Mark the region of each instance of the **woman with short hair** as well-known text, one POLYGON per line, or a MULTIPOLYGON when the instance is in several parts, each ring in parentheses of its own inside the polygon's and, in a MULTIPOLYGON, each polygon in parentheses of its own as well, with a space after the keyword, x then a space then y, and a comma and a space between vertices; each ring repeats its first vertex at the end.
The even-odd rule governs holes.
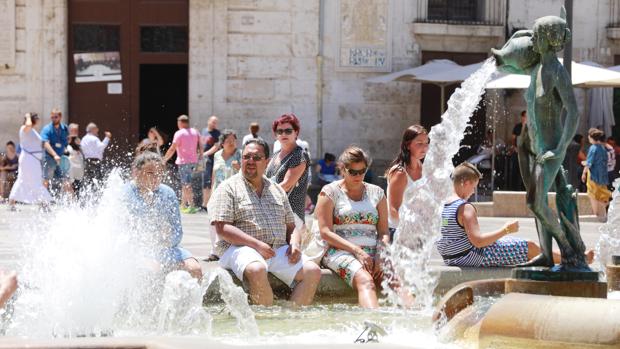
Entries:
POLYGON ((309 167, 310 159, 308 153, 296 143, 299 135, 300 125, 298 118, 293 114, 284 114, 273 122, 272 129, 275 137, 281 145, 280 149, 274 153, 266 169, 265 175, 273 181, 277 183, 287 192, 290 204, 293 211, 300 219, 303 223, 305 216, 305 198, 308 185, 309 167))
POLYGON ((126 184, 124 191, 124 201, 130 214, 133 218, 130 223, 139 232, 145 228, 147 234, 153 233, 154 237, 146 236, 152 244, 147 247, 153 247, 153 251, 144 251, 151 253, 153 258, 158 262, 164 271, 175 269, 181 269, 187 271, 194 277, 200 279, 202 275, 201 267, 198 261, 192 256, 190 252, 180 246, 183 235, 180 213, 177 196, 171 188, 161 183, 163 173, 164 163, 161 156, 152 152, 145 152, 136 157, 132 165, 132 181, 126 184))

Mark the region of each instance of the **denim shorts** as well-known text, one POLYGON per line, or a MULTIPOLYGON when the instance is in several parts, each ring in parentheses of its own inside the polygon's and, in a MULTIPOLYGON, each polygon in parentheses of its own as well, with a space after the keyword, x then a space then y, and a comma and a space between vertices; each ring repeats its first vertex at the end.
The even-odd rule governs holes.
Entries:
POLYGON ((65 167, 60 165, 52 158, 45 156, 44 160, 42 161, 43 165, 43 176, 45 180, 56 179, 60 179, 65 180, 69 178, 69 171, 65 167))
POLYGON ((178 173, 181 184, 186 185, 191 183, 192 178, 192 174, 197 164, 193 163, 189 163, 191 164, 182 164, 178 165, 178 173))

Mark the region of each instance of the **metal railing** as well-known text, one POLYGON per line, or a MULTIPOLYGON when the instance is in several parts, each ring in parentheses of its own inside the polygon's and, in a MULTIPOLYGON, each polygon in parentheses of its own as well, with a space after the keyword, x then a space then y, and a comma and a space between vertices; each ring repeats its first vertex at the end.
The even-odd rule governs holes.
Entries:
MULTIPOLYGON (((501 26, 505 24, 506 10, 506 0, 418 0, 417 5, 417 15, 416 22, 453 24, 468 25, 480 25, 501 26)), ((620 0, 611 0, 615 2, 620 0)))

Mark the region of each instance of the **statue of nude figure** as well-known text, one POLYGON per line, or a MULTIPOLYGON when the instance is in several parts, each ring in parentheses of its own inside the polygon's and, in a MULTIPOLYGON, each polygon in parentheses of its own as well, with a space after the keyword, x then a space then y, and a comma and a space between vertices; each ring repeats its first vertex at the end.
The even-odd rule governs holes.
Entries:
POLYGON ((584 253, 585 247, 580 235, 575 189, 568 184, 562 164, 567 148, 575 133, 579 122, 579 115, 570 77, 556 56, 556 52, 562 50, 565 42, 570 40, 570 30, 567 28, 564 9, 561 17, 548 16, 537 19, 532 30, 523 30, 516 32, 501 50, 492 50, 499 68, 505 71, 530 75, 531 81, 525 96, 527 104, 527 122, 518 140, 518 155, 521 174, 527 191, 527 206, 536 216, 536 222, 542 253, 525 265, 530 266, 554 266, 552 251, 552 237, 557 241, 561 255, 561 264, 553 269, 558 271, 589 270, 584 253), (556 195, 557 214, 549 207, 547 195, 554 183, 556 187, 556 195))

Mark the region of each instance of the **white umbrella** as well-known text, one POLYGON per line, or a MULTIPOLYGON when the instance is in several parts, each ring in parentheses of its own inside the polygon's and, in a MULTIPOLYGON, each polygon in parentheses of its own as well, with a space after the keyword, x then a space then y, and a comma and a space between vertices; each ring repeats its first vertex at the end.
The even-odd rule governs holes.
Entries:
POLYGON ((513 74, 499 73, 496 78, 491 79, 486 86, 487 89, 525 89, 529 86, 530 82, 530 77, 527 75, 513 74))
MULTIPOLYGON (((588 62, 578 63, 573 61, 572 64, 571 76, 573 87, 589 88, 598 87, 620 87, 620 72, 610 70, 597 65, 592 62, 588 62)), ((523 89, 529 87, 530 79, 529 75, 511 74, 502 73, 496 78, 491 80, 486 87, 488 89, 504 89, 508 88, 517 89, 523 89)), ((564 61, 560 58, 560 62, 564 61)))
MULTIPOLYGON (((587 94, 588 100, 587 104, 588 108, 588 127, 593 128, 597 128, 603 131, 606 135, 610 136, 615 125, 615 121, 613 109, 613 88, 608 87, 602 88, 597 87, 588 89, 587 94)), ((581 63, 588 66, 603 68, 597 63, 589 61, 581 63)), ((613 79, 610 79, 605 82, 609 84, 613 83, 613 79)))
POLYGON ((468 68, 466 72, 460 71, 463 67, 452 61, 445 59, 432 60, 420 66, 396 72, 375 77, 366 80, 372 83, 385 83, 393 81, 404 81, 426 83, 434 84, 439 86, 441 90, 440 109, 443 114, 445 107, 445 86, 465 80, 472 73, 476 70, 472 67, 468 68), (450 74, 445 74, 448 72, 453 72, 450 74))
POLYGON ((421 75, 427 75, 431 73, 453 69, 461 66, 451 60, 443 59, 438 60, 432 60, 424 64, 417 67, 407 69, 400 71, 371 78, 366 81, 373 83, 385 83, 394 81, 422 82, 416 78, 421 75))

